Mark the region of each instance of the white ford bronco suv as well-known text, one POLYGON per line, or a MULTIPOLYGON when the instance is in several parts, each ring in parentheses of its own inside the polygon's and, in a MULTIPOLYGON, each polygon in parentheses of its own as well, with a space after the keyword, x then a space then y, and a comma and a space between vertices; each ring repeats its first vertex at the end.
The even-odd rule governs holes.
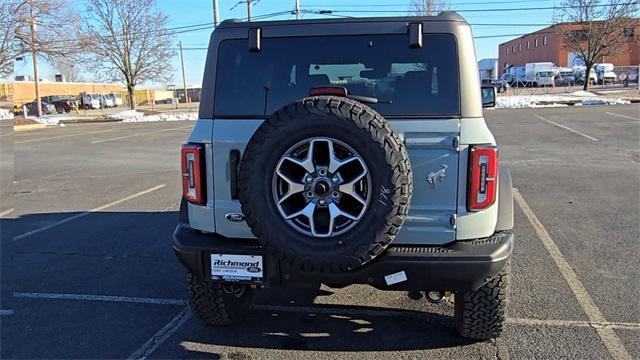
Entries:
POLYGON ((471 27, 457 13, 447 12, 428 17, 361 18, 254 22, 224 21, 211 35, 204 75, 198 121, 181 151, 183 191, 180 220, 173 237, 173 249, 186 269, 189 301, 194 312, 209 325, 225 325, 239 321, 248 311, 252 294, 266 287, 296 288, 341 287, 353 284, 368 284, 381 290, 426 292, 433 302, 453 293, 455 303, 455 326, 462 336, 481 340, 499 335, 504 321, 509 281, 509 264, 513 243, 513 199, 510 173, 498 165, 498 146, 483 118, 483 106, 494 106, 496 89, 480 87, 471 27))

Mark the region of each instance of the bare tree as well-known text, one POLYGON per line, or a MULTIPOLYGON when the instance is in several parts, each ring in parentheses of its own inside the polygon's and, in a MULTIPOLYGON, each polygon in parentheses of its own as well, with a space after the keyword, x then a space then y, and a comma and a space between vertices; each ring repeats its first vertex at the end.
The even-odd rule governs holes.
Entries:
POLYGON ((83 34, 89 49, 93 56, 92 61, 96 66, 102 78, 114 81, 120 81, 126 85, 131 109, 135 108, 134 94, 136 86, 147 81, 163 82, 169 80, 173 76, 171 62, 175 52, 171 48, 173 34, 167 30, 168 17, 157 9, 155 0, 88 0, 88 14, 84 23, 83 34))
POLYGON ((34 70, 34 78, 36 98, 36 107, 38 116, 42 115, 39 86, 39 78, 38 61, 41 57, 51 62, 61 59, 71 59, 82 51, 78 40, 80 18, 70 5, 69 0, 15 0, 15 37, 16 45, 21 53, 31 53, 34 70))
POLYGON ((587 91, 589 84, 589 74, 594 65, 605 57, 615 55, 619 50, 621 44, 629 40, 629 36, 635 36, 633 29, 638 20, 633 18, 638 9, 634 0, 572 0, 564 0, 561 11, 556 17, 556 22, 565 23, 560 26, 556 26, 556 31, 561 37, 564 47, 570 52, 575 53, 577 58, 583 61, 585 65, 585 80, 583 89, 587 91))
POLYGON ((440 12, 448 9, 448 0, 411 0, 410 7, 410 13, 420 16, 430 16, 438 14, 440 12))
POLYGON ((63 75, 66 81, 73 82, 78 82, 85 81, 81 75, 82 68, 78 62, 74 60, 69 61, 68 59, 61 59, 53 62, 53 67, 58 73, 63 75))
POLYGON ((17 0, 16 5, 16 40, 23 51, 28 52, 37 51, 38 55, 50 61, 62 59, 69 59, 81 52, 78 41, 80 18, 69 0, 17 0), (34 24, 35 31, 31 31, 34 24))
POLYGON ((14 60, 18 55, 19 52, 14 40, 16 28, 15 12, 16 8, 16 3, 13 1, 2 1, 0 4, 0 78, 8 76, 13 73, 14 60))

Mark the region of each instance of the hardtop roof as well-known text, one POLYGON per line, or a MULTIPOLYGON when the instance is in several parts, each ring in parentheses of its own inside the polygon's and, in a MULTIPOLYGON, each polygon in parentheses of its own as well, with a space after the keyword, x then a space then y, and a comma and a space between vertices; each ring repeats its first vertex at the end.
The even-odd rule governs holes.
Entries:
POLYGON ((454 11, 445 11, 433 16, 412 16, 390 17, 360 17, 338 18, 300 19, 302 20, 282 20, 252 21, 248 22, 240 19, 229 19, 225 20, 218 25, 218 29, 229 28, 248 28, 270 26, 303 25, 326 24, 343 24, 356 23, 354 24, 371 23, 400 22, 454 22, 460 25, 468 25, 467 21, 459 14, 454 11))

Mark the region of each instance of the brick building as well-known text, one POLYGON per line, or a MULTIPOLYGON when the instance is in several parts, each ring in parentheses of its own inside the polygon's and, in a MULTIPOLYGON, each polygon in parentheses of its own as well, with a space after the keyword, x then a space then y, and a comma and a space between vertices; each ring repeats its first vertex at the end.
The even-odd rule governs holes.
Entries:
MULTIPOLYGON (((561 36, 557 34, 558 27, 570 30, 573 28, 577 29, 579 25, 567 24, 557 24, 520 37, 506 42, 499 45, 499 71, 504 72, 504 70, 512 66, 523 66, 527 63, 540 62, 552 62, 557 66, 566 66, 571 67, 574 63, 575 55, 568 52, 563 46, 561 36)), ((607 56, 600 62, 611 63, 617 66, 623 66, 636 65, 640 64, 640 20, 637 20, 634 27, 626 31, 627 41, 623 43, 615 56, 607 56)))

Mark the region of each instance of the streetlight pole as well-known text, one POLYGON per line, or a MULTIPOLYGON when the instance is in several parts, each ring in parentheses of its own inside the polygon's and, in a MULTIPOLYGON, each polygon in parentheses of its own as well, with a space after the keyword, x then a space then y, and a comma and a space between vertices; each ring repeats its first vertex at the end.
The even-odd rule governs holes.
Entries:
POLYGON ((214 26, 217 27, 219 23, 219 11, 218 0, 213 0, 213 8, 214 22, 214 26))
POLYGON ((300 8, 300 0, 296 0, 295 3, 295 12, 296 20, 299 20, 300 8))
POLYGON ((38 52, 36 38, 36 23, 33 12, 33 0, 29 0, 30 12, 30 22, 31 42, 32 58, 34 73, 34 79, 36 99, 36 114, 39 118, 42 114, 42 110, 40 94, 39 80, 38 57, 38 52))
POLYGON ((247 6, 247 21, 250 22, 251 20, 251 1, 253 0, 246 0, 247 6))
POLYGON ((179 45, 181 62, 182 72, 183 87, 185 96, 185 105, 189 103, 189 97, 188 97, 186 81, 184 63, 182 45, 181 41, 180 40, 179 45))

